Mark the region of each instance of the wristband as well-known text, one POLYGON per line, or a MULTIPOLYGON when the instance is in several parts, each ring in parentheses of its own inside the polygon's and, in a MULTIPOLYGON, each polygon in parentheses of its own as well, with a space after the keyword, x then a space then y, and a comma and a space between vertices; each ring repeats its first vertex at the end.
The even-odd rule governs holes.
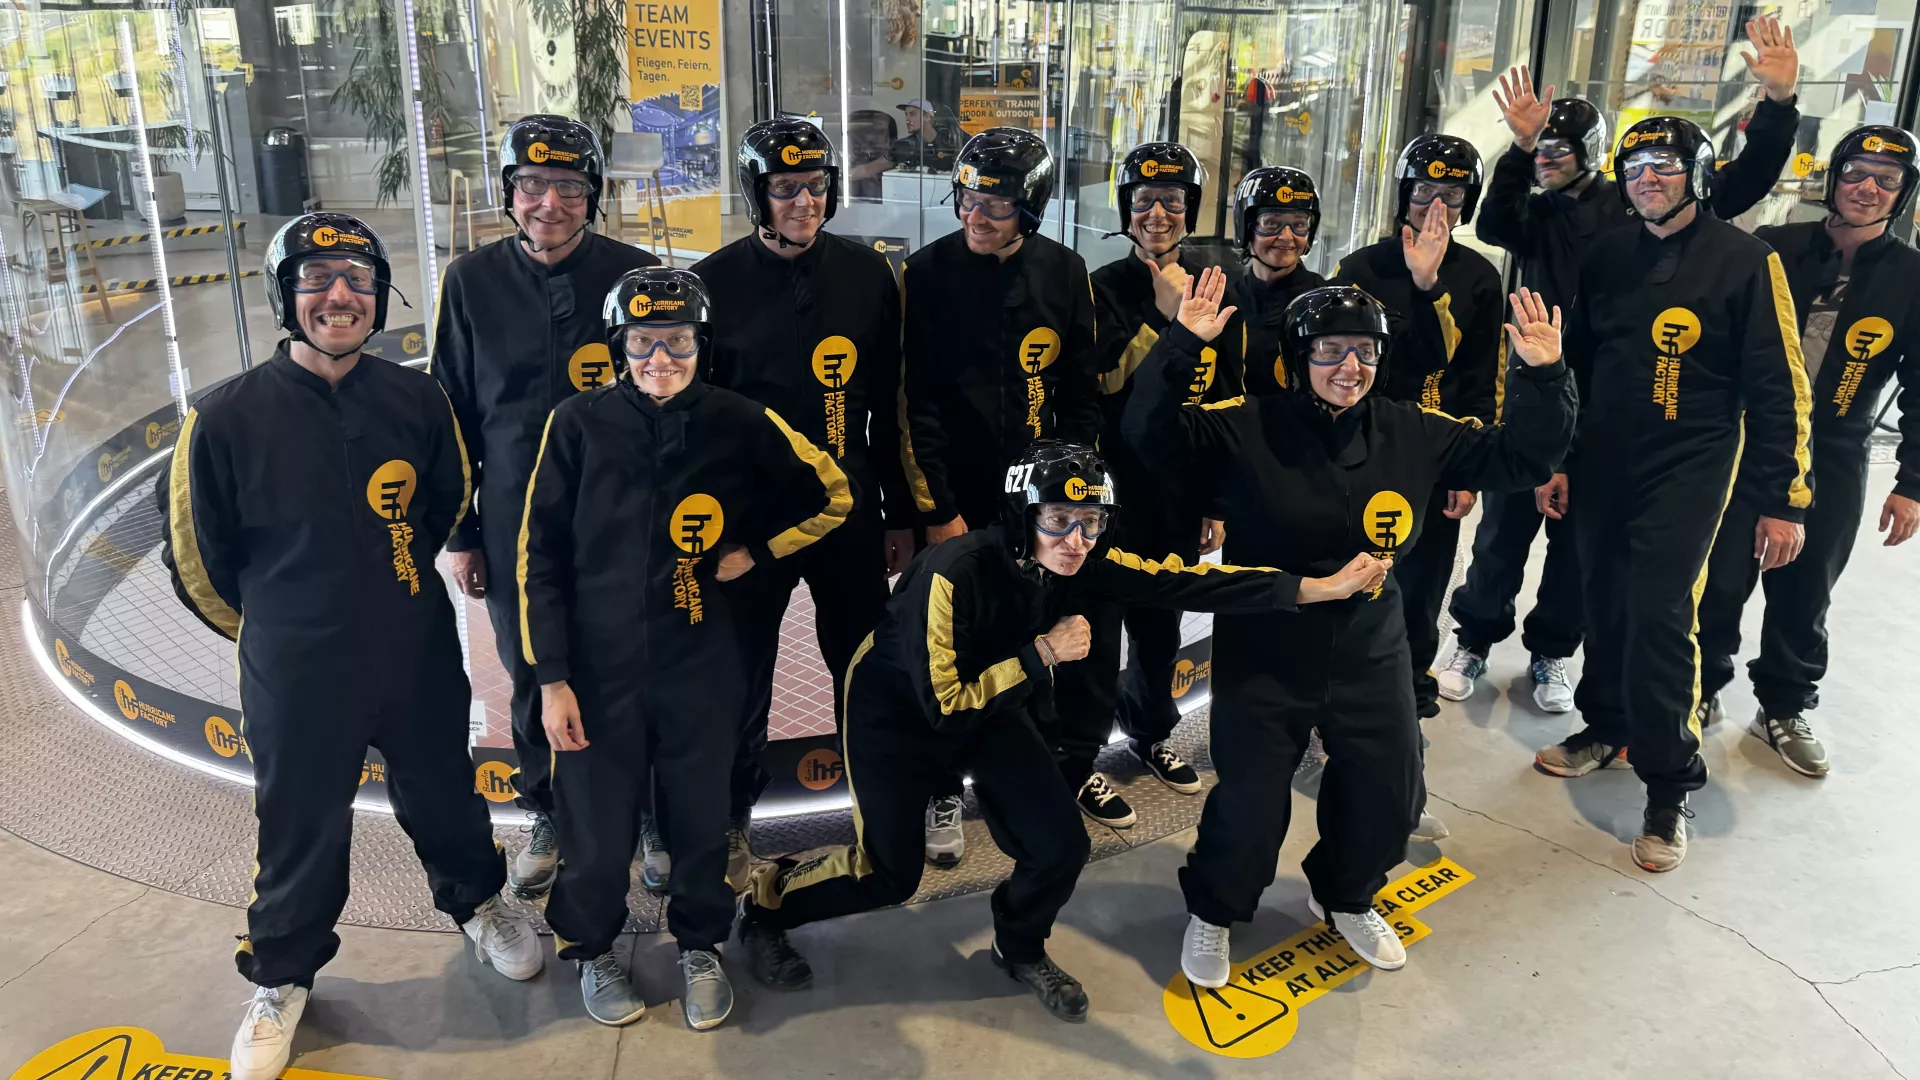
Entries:
POLYGON ((1050 644, 1043 636, 1035 639, 1036 649, 1045 667, 1051 668, 1057 664, 1057 656, 1050 644))

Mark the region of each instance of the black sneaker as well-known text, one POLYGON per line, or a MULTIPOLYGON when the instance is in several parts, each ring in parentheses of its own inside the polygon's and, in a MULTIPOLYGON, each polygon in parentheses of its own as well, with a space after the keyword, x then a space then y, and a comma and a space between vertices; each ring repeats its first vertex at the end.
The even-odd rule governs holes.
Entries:
POLYGON ((1185 795, 1198 793, 1203 786, 1195 770, 1178 755, 1167 742, 1161 741, 1145 747, 1137 740, 1130 740, 1129 750, 1155 778, 1176 792, 1185 795))
POLYGON ((996 943, 991 948, 991 961, 1011 978, 1028 986, 1046 1009, 1057 1018, 1072 1023, 1085 1022, 1089 1009, 1089 1001, 1082 985, 1045 955, 1034 963, 1014 963, 1003 957, 996 943))
POLYGON ((761 910, 749 899, 743 897, 738 935, 742 948, 746 951, 749 971, 758 982, 773 989, 788 991, 806 990, 812 986, 813 976, 809 963, 791 944, 784 930, 768 925, 761 916, 761 910))
POLYGON ((1090 775, 1077 794, 1076 801, 1083 814, 1095 822, 1117 829, 1129 828, 1135 824, 1137 816, 1131 807, 1113 788, 1105 776, 1098 771, 1090 775))

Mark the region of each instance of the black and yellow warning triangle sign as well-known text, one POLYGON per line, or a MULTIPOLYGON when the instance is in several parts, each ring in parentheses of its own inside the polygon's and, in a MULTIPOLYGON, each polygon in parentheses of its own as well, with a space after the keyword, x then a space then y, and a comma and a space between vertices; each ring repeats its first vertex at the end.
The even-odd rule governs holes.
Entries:
MULTIPOLYGON (((12 1074, 11 1080, 224 1080, 228 1075, 228 1061, 167 1053, 158 1035, 133 1026, 98 1029, 63 1040, 32 1058, 12 1074)), ((281 1080, 378 1080, 373 1078, 290 1067, 281 1074, 281 1080)))
MULTIPOLYGON (((1181 974, 1175 974, 1163 990, 1163 1008, 1174 1029, 1195 1046, 1226 1057, 1253 1058, 1270 1055, 1289 1043, 1298 1030, 1299 1009, 1369 969, 1365 961, 1326 923, 1318 923, 1232 967, 1228 983, 1219 989, 1196 987, 1181 974)), ((1395 930, 1405 946, 1429 936, 1432 930, 1412 915, 1474 879, 1472 873, 1444 858, 1388 884, 1375 898, 1374 908, 1395 930)))

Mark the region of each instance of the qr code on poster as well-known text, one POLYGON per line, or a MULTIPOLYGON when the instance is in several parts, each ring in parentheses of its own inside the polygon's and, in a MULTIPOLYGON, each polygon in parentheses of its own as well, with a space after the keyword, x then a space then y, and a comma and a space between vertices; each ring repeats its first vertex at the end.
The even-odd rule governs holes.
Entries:
POLYGON ((680 108, 682 112, 696 112, 703 111, 704 86, 700 84, 683 85, 679 92, 680 108))

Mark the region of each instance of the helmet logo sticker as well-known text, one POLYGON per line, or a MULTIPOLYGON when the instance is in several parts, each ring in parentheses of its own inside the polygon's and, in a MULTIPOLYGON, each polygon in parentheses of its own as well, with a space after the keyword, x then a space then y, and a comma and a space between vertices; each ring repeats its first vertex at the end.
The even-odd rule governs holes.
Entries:
POLYGON ((1697 315, 1685 307, 1671 307, 1660 313, 1654 321, 1651 333, 1659 355, 1656 361, 1652 401, 1664 408, 1664 419, 1677 420, 1682 355, 1697 344, 1701 335, 1702 325, 1697 315))
POLYGON ((819 341, 812 353, 811 366, 816 378, 826 389, 823 395, 826 426, 826 438, 835 458, 844 458, 846 443, 846 385, 853 375, 857 362, 857 348, 848 337, 834 335, 819 341))
POLYGON ((780 159, 789 166, 799 165, 807 161, 816 161, 824 159, 827 152, 823 149, 803 149, 795 145, 789 144, 780 150, 780 159))
POLYGON ((652 300, 645 294, 636 294, 628 301, 628 309, 633 316, 643 318, 651 313, 653 305, 652 300))
POLYGON ((1148 159, 1141 164, 1140 172, 1143 177, 1150 179, 1162 174, 1175 174, 1181 172, 1181 167, 1177 162, 1161 163, 1154 159, 1148 159))
POLYGON ((407 585, 410 596, 420 593, 419 575, 411 547, 415 536, 413 528, 405 519, 417 487, 417 471, 408 461, 395 459, 382 464, 374 471, 366 486, 366 497, 372 510, 387 523, 391 546, 391 562, 398 581, 407 585))
POLYGON ((363 247, 371 247, 371 241, 367 238, 355 234, 342 232, 331 226, 321 226, 312 232, 310 238, 315 245, 322 247, 332 247, 342 243, 363 247))
POLYGON ((529 162, 541 165, 550 161, 563 164, 568 164, 578 161, 580 157, 578 153, 550 148, 545 142, 534 142, 527 148, 527 157, 529 162))
POLYGON ((956 182, 965 187, 974 187, 980 177, 978 171, 972 164, 961 164, 956 171, 956 182))
POLYGON ((1307 193, 1297 193, 1289 186, 1283 185, 1275 191, 1273 196, 1276 201, 1283 204, 1289 203, 1297 198, 1305 198, 1312 197, 1307 193))
POLYGON ((1445 177, 1448 171, 1445 163, 1438 160, 1431 162, 1427 168, 1428 175, 1435 179, 1440 179, 1445 177))
POLYGON ((1070 500, 1078 502, 1091 498, 1103 500, 1111 496, 1110 488, 1105 485, 1089 484, 1081 477, 1075 476, 1067 479, 1063 486, 1066 497, 1070 500))
POLYGON ((1889 142, 1879 135, 1871 135, 1863 139, 1861 144, 1862 150, 1869 153, 1887 151, 1898 153, 1905 153, 1910 152, 1911 148, 1889 142))
POLYGON ((1849 357, 1832 400, 1838 416, 1846 416, 1850 410, 1867 369, 1869 360, 1889 347, 1894 332, 1892 325, 1883 318, 1871 316, 1856 321, 1846 332, 1843 341, 1849 357))
POLYGON ((583 392, 607 385, 612 381, 613 364, 608 346, 602 342, 592 342, 577 348, 569 359, 568 368, 569 380, 576 390, 583 392))

